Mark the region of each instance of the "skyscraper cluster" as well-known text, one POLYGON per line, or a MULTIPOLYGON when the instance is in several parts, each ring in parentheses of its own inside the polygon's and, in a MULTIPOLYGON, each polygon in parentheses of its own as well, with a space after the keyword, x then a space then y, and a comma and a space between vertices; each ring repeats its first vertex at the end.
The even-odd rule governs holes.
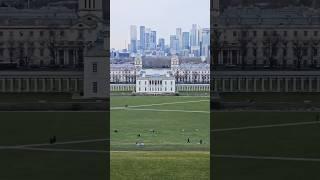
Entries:
POLYGON ((176 28, 176 33, 170 36, 170 40, 169 44, 166 44, 165 39, 161 38, 157 39, 157 32, 151 29, 144 26, 139 26, 139 41, 138 38, 138 33, 137 26, 133 25, 130 28, 130 40, 129 49, 130 53, 139 53, 145 55, 149 54, 154 55, 158 55, 162 56, 176 54, 180 56, 193 56, 197 57, 202 56, 209 57, 210 39, 210 28, 200 28, 197 24, 193 24, 190 31, 183 31, 182 28, 176 28))

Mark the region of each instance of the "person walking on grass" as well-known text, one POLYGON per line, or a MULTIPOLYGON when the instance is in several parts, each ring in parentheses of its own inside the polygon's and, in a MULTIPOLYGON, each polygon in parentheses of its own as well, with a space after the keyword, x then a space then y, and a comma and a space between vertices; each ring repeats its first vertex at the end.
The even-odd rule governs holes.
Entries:
POLYGON ((190 143, 190 138, 188 136, 187 143, 190 143))
POLYGON ((56 143, 56 136, 52 136, 54 137, 51 137, 49 141, 50 141, 50 144, 52 144, 56 143))

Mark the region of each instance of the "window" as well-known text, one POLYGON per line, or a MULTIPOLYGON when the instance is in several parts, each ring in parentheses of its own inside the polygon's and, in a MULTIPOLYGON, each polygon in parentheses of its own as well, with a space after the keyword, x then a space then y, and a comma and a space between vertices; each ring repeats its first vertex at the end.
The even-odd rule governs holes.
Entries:
POLYGON ((255 47, 253 50, 253 56, 255 56, 256 58, 257 54, 257 49, 255 47))
POLYGON ((83 32, 81 31, 78 32, 78 37, 79 39, 83 39, 83 32))
POLYGON ((235 31, 233 31, 233 36, 236 37, 237 36, 237 32, 235 31))
POLYGON ((10 37, 13 37, 14 36, 14 32, 10 31, 9 33, 10 37))
POLYGON ((296 31, 294 31, 294 36, 297 37, 298 36, 298 32, 296 31))
POLYGON ((2 48, 0 48, 0 56, 3 56, 4 54, 4 49, 2 48))
POLYGON ((284 31, 283 34, 286 38, 287 35, 287 31, 284 31))
POLYGON ((303 56, 307 56, 308 54, 308 49, 307 48, 303 48, 303 56))
POLYGON ((53 31, 48 32, 50 33, 50 37, 53 37, 55 34, 55 32, 53 31))
POLYGON ((263 34, 263 36, 267 36, 267 31, 264 31, 263 34))
POLYGON ((245 37, 247 36, 247 31, 242 31, 242 36, 245 37))
POLYGON ((60 36, 63 37, 64 37, 65 32, 64 31, 60 31, 60 36))
POLYGON ((287 49, 283 49, 283 55, 284 57, 287 56, 287 49))
POLYGON ((44 36, 44 32, 42 31, 39 32, 41 38, 42 37, 44 36))
POLYGON ((93 82, 92 85, 92 91, 93 93, 97 93, 98 91, 98 86, 97 82, 93 82))
POLYGON ((273 36, 277 36, 277 31, 273 31, 273 36))
POLYGON ((59 59, 60 65, 64 65, 64 54, 65 56, 64 50, 59 50, 59 59))
POLYGON ((304 31, 304 36, 308 36, 308 31, 304 31))
POLYGON ((34 33, 33 31, 30 31, 29 34, 30 37, 33 37, 34 33))
POLYGON ((318 36, 318 31, 314 31, 314 36, 318 36))
POLYGON ((3 35, 3 32, 1 30, 0 32, 0 37, 4 36, 3 35))
POLYGON ((93 72, 97 72, 97 63, 93 63, 92 66, 92 70, 93 72))
POLYGON ((318 56, 318 49, 317 48, 313 48, 313 56, 318 56))
POLYGON ((44 49, 42 47, 40 50, 40 55, 41 57, 44 56, 44 49))
POLYGON ((257 35, 257 31, 253 31, 253 36, 256 37, 257 35))

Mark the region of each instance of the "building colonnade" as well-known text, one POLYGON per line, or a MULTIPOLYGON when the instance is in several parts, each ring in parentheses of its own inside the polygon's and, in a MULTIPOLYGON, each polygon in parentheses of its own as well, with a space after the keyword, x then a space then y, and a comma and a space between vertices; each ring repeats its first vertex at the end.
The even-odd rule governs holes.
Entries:
POLYGON ((36 75, 31 72, 27 72, 22 75, 20 71, 15 75, 13 74, 9 76, 4 76, 6 75, 0 77, 0 92, 4 93, 23 92, 60 92, 79 93, 83 91, 83 76, 79 74, 80 75, 59 75, 58 71, 56 75, 36 75))
POLYGON ((252 72, 239 72, 234 72, 226 72, 215 72, 213 83, 215 92, 320 92, 320 73, 315 71, 309 72, 300 72, 302 71, 288 72, 283 71, 275 72, 262 72, 258 73, 252 72))

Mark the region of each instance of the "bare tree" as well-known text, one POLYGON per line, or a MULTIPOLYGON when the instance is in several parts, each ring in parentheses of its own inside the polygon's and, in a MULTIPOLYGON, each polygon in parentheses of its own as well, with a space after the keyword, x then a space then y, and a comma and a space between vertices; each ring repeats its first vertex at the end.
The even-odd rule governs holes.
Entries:
POLYGON ((217 65, 219 64, 219 54, 223 46, 223 44, 221 40, 221 32, 219 32, 218 26, 216 23, 215 26, 211 31, 211 38, 212 48, 210 49, 211 53, 212 61, 212 68, 217 65))
POLYGON ((315 68, 317 63, 316 64, 316 60, 314 60, 314 57, 318 55, 318 50, 317 48, 320 42, 320 40, 316 39, 311 39, 309 44, 310 44, 311 51, 310 55, 311 65, 314 69, 315 68))
POLYGON ((281 46, 282 50, 282 56, 281 54, 282 63, 282 68, 286 68, 287 64, 286 58, 288 50, 288 41, 286 40, 281 40, 282 48, 281 46))
POLYGON ((10 63, 13 63, 14 59, 15 47, 15 42, 14 41, 10 41, 9 43, 8 41, 8 46, 9 44, 8 49, 9 53, 10 63))
POLYGON ((302 41, 298 39, 294 40, 293 41, 293 53, 296 59, 296 63, 295 64, 297 69, 300 69, 301 67, 301 65, 303 57, 303 51, 304 45, 302 41))
POLYGON ((245 68, 247 64, 247 58, 248 50, 248 46, 251 40, 248 35, 248 33, 247 29, 250 29, 247 27, 243 27, 243 28, 239 35, 238 34, 239 39, 238 37, 238 43, 240 52, 241 60, 241 68, 244 69, 245 69, 245 68))
POLYGON ((281 38, 280 37, 276 32, 274 30, 272 34, 268 33, 265 37, 263 41, 266 51, 267 58, 271 69, 277 64, 277 59, 279 44, 281 42, 281 38))

